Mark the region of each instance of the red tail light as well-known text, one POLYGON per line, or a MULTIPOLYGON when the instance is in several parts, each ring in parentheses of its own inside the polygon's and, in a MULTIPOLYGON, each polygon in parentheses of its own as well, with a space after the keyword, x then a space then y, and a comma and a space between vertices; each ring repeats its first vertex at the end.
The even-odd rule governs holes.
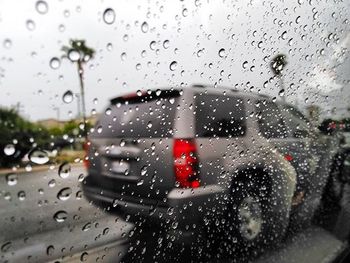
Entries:
POLYGON ((83 148, 85 152, 85 155, 83 161, 85 168, 89 168, 90 164, 89 157, 88 158, 89 152, 89 151, 91 143, 90 141, 86 141, 85 143, 84 141, 83 148))
POLYGON ((173 148, 174 166, 175 177, 179 187, 186 188, 196 188, 200 186, 200 182, 198 176, 198 163, 196 147, 195 143, 191 140, 187 139, 175 139, 173 148))
POLYGON ((285 160, 289 161, 290 163, 293 159, 293 157, 289 154, 285 154, 284 156, 285 160))

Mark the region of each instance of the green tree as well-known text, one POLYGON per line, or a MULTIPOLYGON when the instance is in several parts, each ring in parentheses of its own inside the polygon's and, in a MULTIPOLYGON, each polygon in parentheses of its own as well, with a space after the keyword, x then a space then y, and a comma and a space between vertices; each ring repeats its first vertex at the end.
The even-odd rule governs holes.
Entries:
POLYGON ((84 129, 84 136, 87 137, 86 116, 85 96, 84 83, 84 70, 83 65, 91 59, 92 59, 95 53, 95 50, 89 47, 85 44, 85 40, 70 40, 69 45, 70 46, 63 46, 61 50, 65 52, 64 57, 67 57, 71 62, 76 63, 80 84, 80 93, 81 97, 82 109, 84 129))
POLYGON ((23 157, 27 153, 33 148, 33 142, 39 147, 46 147, 49 145, 50 137, 49 132, 43 127, 39 125, 33 123, 27 120, 20 116, 16 110, 10 109, 0 108, 0 167, 8 167, 19 162, 23 157), (14 154, 6 155, 4 150, 7 145, 14 145, 15 149, 14 154))

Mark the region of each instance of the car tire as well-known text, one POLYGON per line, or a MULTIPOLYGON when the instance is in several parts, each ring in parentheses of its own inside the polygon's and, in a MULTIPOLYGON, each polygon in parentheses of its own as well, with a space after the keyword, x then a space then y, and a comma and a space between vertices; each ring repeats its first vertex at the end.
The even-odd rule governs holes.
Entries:
POLYGON ((231 227, 232 231, 229 235, 233 234, 233 241, 246 250, 261 248, 271 244, 274 244, 283 238, 289 223, 289 218, 284 215, 289 215, 289 213, 273 213, 273 198, 269 191, 271 191, 269 188, 260 183, 249 181, 247 182, 237 182, 232 186, 231 195, 231 199, 228 206, 227 213, 227 222, 231 227))

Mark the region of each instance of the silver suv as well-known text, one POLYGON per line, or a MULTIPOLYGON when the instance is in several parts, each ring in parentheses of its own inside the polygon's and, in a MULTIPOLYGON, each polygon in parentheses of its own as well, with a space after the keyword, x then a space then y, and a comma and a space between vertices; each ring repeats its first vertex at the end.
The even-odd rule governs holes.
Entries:
POLYGON ((141 218, 145 221, 167 226, 167 230, 178 237, 181 242, 190 242, 200 228, 207 233, 219 233, 224 236, 235 236, 235 240, 248 244, 265 243, 280 239, 284 234, 289 224, 291 215, 302 212, 304 217, 311 218, 317 206, 328 178, 332 161, 336 150, 336 145, 331 137, 324 136, 311 128, 307 119, 294 107, 262 95, 241 92, 229 89, 210 88, 203 86, 195 86, 182 89, 169 89, 140 91, 113 99, 89 136, 86 163, 89 172, 83 184, 85 196, 94 203, 118 214, 128 220, 136 222, 141 218))

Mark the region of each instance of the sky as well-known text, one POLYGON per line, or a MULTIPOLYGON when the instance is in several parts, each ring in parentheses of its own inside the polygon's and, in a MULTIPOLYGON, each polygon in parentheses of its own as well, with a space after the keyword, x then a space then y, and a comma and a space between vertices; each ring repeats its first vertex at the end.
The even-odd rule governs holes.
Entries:
POLYGON ((78 98, 67 104, 62 99, 63 94, 69 90, 79 94, 79 83, 76 65, 63 57, 62 46, 68 44, 70 39, 84 39, 96 52, 95 57, 84 65, 87 111, 100 113, 107 106, 109 99, 132 91, 165 87, 186 87, 194 83, 231 87, 250 92, 257 92, 279 98, 281 88, 279 79, 274 77, 269 65, 273 57, 278 54, 285 54, 288 62, 282 76, 285 91, 285 99, 303 109, 310 104, 320 105, 323 116, 345 117, 349 115, 348 109, 350 100, 350 61, 349 57, 350 41, 350 1, 327 1, 303 0, 267 1, 255 0, 228 1, 210 0, 182 1, 178 0, 166 1, 127 0, 109 1, 36 1, 0 0, 0 86, 1 92, 0 107, 19 105, 20 113, 32 121, 58 117, 63 120, 75 117, 78 111, 78 98), (53 68, 49 65, 52 58, 59 58, 59 65, 53 68), (106 9, 111 9, 108 16, 104 16, 106 9))

